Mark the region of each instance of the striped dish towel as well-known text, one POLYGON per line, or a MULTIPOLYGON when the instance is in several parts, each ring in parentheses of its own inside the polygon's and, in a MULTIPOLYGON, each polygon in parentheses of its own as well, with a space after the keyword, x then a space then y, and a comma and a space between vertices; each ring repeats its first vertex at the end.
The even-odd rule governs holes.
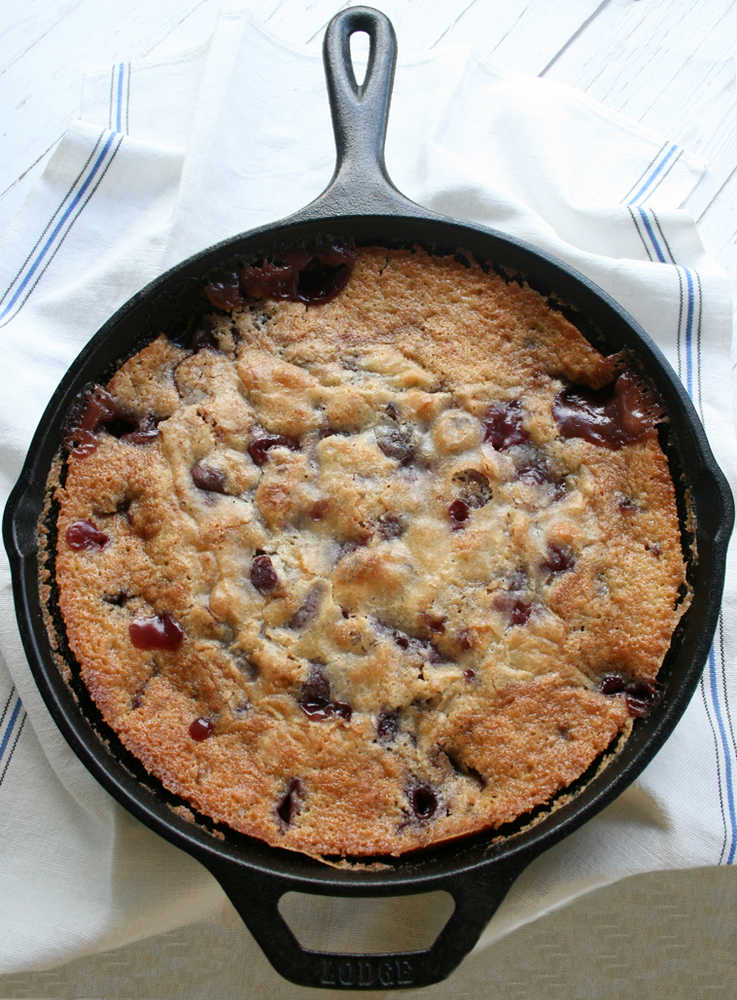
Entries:
MULTIPOLYGON (((224 16, 210 43, 160 65, 119 65, 86 81, 82 113, 60 143, 29 202, 0 245, 0 325, 5 346, 0 397, 0 482, 7 497, 45 403, 80 348, 115 309, 162 268, 219 239, 283 216, 316 196, 331 174, 333 143, 320 61, 286 49, 239 16, 224 16)), ((737 458, 731 414, 730 364, 731 309, 727 282, 700 242, 692 220, 679 209, 704 169, 675 144, 650 136, 574 91, 545 81, 498 76, 485 62, 464 51, 450 50, 400 59, 386 156, 399 189, 430 208, 507 231, 570 263, 612 293, 653 336, 688 387, 724 472, 737 483, 737 458)), ((218 887, 197 864, 129 817, 93 781, 54 728, 30 677, 15 626, 5 561, 0 568, 0 832, 7 862, 0 870, 2 898, 13 901, 0 916, 0 973, 50 966, 198 920, 231 921, 233 913, 218 887)), ((726 667, 735 657, 735 573, 730 569, 717 636, 696 695, 673 736, 637 782, 602 813, 537 860, 520 878, 483 935, 478 948, 577 895, 639 871, 734 863, 737 847, 735 722, 736 684, 726 667)), ((333 900, 325 920, 326 943, 334 928, 355 928, 355 946, 371 948, 370 931, 355 901, 333 900)), ((244 932, 244 948, 256 948, 244 932)))

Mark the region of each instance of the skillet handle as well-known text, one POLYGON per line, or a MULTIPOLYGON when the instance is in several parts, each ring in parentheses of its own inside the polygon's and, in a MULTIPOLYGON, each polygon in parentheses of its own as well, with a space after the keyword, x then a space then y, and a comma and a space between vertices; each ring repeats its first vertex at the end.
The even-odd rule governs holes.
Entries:
POLYGON ((329 23, 324 39, 323 56, 336 148, 336 165, 332 179, 323 193, 293 218, 299 220, 339 215, 398 214, 427 215, 431 214, 402 195, 391 181, 385 167, 384 151, 397 51, 396 37, 392 24, 383 13, 368 7, 352 7, 338 13, 329 23), (350 51, 350 37, 357 32, 367 32, 370 42, 368 64, 364 82, 357 84, 350 51))
POLYGON ((444 980, 474 946, 484 928, 529 858, 493 864, 491 871, 471 871, 441 878, 410 890, 385 884, 381 889, 367 884, 355 883, 347 890, 317 882, 309 886, 286 878, 237 868, 208 859, 207 866, 219 882, 272 965, 283 977, 299 985, 323 988, 356 989, 382 989, 424 986, 444 980), (285 891, 297 891, 334 895, 370 897, 404 894, 421 891, 445 890, 453 896, 455 909, 434 943, 425 950, 399 953, 341 954, 314 951, 303 948, 280 913, 278 903, 285 891))

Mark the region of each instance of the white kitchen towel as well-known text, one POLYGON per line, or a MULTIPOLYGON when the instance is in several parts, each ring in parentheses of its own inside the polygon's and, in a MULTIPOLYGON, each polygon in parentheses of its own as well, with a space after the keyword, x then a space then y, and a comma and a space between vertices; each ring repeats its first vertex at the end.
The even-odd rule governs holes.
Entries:
MULTIPOLYGON (((239 15, 225 15, 210 43, 162 64, 139 66, 123 62, 86 81, 82 114, 59 144, 36 190, 0 244, 0 329, 4 351, 0 383, 0 483, 3 500, 13 485, 43 408, 68 365, 109 314, 162 268, 229 234, 280 218, 317 195, 333 171, 333 143, 320 59, 289 50, 239 15)), ((646 133, 574 91, 542 80, 502 77, 472 53, 449 50, 399 58, 387 149, 389 173, 408 196, 439 211, 507 231, 574 265, 622 302, 656 339, 693 396, 720 464, 734 485, 737 463, 730 390, 731 308, 727 281, 702 248, 692 220, 679 209, 704 169, 676 145, 646 133)), ((132 819, 96 784, 59 736, 33 684, 15 625, 6 561, 0 568, 0 887, 6 904, 0 917, 0 973, 46 967, 202 919, 232 921, 233 913, 215 882, 200 866, 132 819)), ((520 877, 483 935, 478 948, 583 892, 640 871, 733 863, 737 848, 735 712, 737 685, 727 666, 734 660, 737 578, 730 566, 718 632, 697 694, 670 740, 636 783, 602 813, 534 862, 520 877)), ((371 950, 373 929, 356 901, 332 900, 319 906, 325 944, 371 950)))

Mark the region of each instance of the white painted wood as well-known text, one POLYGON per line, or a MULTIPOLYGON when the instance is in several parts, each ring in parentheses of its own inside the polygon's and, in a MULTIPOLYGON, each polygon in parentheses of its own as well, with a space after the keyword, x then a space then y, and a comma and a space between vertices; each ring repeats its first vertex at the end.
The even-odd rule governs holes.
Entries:
MULTIPOLYGON (((737 5, 729 0, 570 0, 562 5, 543 0, 496 2, 489 0, 387 0, 381 6, 393 20, 400 41, 400 60, 445 45, 473 46, 502 70, 543 74, 581 88, 606 105, 627 114, 655 132, 668 135, 708 161, 709 171, 686 207, 701 219, 705 239, 723 258, 737 284, 733 258, 737 225, 737 95, 735 91, 734 51, 737 40, 737 5)), ((3 155, 0 159, 0 226, 19 208, 51 149, 78 109, 82 73, 93 66, 104 66, 117 59, 157 58, 201 40, 211 32, 221 5, 214 0, 131 0, 124 9, 112 0, 5 0, 0 35, 0 97, 3 155)), ((292 47, 318 53, 326 23, 342 5, 334 0, 245 0, 244 6, 257 23, 292 47)))

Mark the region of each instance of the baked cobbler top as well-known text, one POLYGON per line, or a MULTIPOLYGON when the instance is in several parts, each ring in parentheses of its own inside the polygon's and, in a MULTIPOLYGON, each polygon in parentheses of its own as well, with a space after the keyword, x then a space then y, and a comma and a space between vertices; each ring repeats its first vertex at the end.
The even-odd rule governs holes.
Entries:
POLYGON ((414 251, 372 248, 251 266, 211 282, 205 291, 214 308, 187 348, 159 337, 123 364, 107 385, 90 390, 70 431, 65 484, 55 488, 60 504, 56 569, 62 615, 83 679, 112 729, 153 774, 202 813, 270 843, 318 855, 396 854, 515 820, 575 781, 658 697, 656 677, 684 606, 685 572, 673 484, 655 427, 661 417, 651 392, 620 358, 606 358, 535 291, 470 262, 414 251))

